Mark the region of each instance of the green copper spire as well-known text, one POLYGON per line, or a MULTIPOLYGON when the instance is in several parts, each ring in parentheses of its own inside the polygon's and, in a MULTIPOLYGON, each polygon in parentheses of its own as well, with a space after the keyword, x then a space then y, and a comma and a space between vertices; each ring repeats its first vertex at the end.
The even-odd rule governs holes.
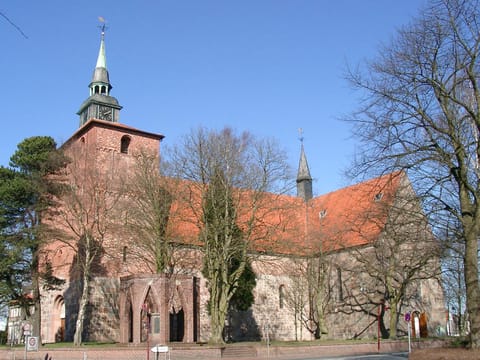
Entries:
POLYGON ((98 54, 96 66, 93 74, 92 81, 90 84, 90 95, 97 93, 108 95, 112 87, 109 81, 109 75, 106 64, 105 38, 105 24, 102 17, 101 36, 100 48, 98 54))
POLYGON ((99 52, 96 65, 96 68, 107 68, 106 63, 105 43, 104 39, 105 33, 105 25, 102 26, 101 40, 99 52))

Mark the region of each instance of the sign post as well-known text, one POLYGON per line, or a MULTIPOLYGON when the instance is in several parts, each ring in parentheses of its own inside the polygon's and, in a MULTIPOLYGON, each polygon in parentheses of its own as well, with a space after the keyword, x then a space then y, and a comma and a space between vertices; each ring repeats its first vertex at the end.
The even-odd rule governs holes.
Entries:
POLYGON ((408 351, 410 354, 411 350, 411 316, 410 312, 407 312, 404 317, 405 321, 407 322, 408 338, 408 351))
POLYGON ((24 358, 26 360, 27 356, 27 352, 32 351, 38 351, 38 337, 32 336, 32 325, 29 323, 24 323, 22 328, 25 341, 24 358))

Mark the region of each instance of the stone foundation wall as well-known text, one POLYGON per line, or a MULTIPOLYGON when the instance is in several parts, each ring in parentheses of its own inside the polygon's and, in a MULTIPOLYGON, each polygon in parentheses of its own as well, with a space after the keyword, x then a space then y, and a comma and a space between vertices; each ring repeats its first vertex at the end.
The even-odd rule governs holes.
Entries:
POLYGON ((90 341, 107 342, 119 342, 119 329, 120 325, 119 318, 119 306, 118 302, 119 296, 119 287, 120 283, 118 279, 108 278, 96 278, 92 281, 91 290, 90 303, 87 310, 90 320, 85 330, 86 340, 90 341))
MULTIPOLYGON (((303 294, 303 300, 298 298, 291 276, 287 273, 294 265, 295 261, 289 261, 272 257, 269 262, 264 259, 260 259, 252 264, 257 276, 257 282, 254 292, 255 302, 249 311, 231 313, 226 322, 225 339, 235 341, 253 341, 266 339, 284 341, 301 340, 314 340, 314 335, 304 326, 308 311, 308 305, 303 294), (279 295, 282 287, 283 294, 279 295), (281 267, 278 262, 284 263, 281 267)), ((120 342, 119 289, 119 280, 114 278, 96 278, 91 285, 91 301, 86 313, 91 322, 87 321, 83 336, 84 341, 120 342)), ((370 314, 363 311, 344 312, 341 301, 335 298, 339 288, 334 275, 330 281, 331 298, 326 313, 327 334, 323 334, 321 338, 342 339, 362 338, 368 339, 377 338, 377 326, 375 305, 371 305, 370 314)), ((59 297, 63 297, 65 302, 65 340, 72 341, 74 333, 81 287, 79 282, 70 282, 63 290, 50 292, 43 297, 42 312, 42 332, 44 342, 54 342, 59 323, 52 320, 58 313, 55 309, 59 297)), ((206 280, 197 272, 199 283, 199 304, 197 341, 202 343, 209 341, 210 331, 210 319, 207 308, 209 296, 206 280)), ((440 291, 433 292, 438 285, 431 280, 422 292, 435 293, 426 308, 429 328, 433 336, 440 325, 441 308, 435 307, 442 295, 440 291)), ((348 261, 348 254, 342 254, 343 259, 337 257, 336 262, 348 261)), ((389 327, 389 313, 387 310, 384 320, 385 325, 389 327)), ((402 315, 398 326, 407 330, 402 315)))

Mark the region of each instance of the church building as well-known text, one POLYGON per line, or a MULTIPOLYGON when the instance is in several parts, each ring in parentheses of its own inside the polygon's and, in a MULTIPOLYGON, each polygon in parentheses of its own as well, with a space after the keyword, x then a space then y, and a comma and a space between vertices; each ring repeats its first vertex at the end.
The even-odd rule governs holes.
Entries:
MULTIPOLYGON (((297 196, 270 194, 272 207, 287 203, 284 227, 273 235, 268 248, 262 243, 253 249, 252 266, 256 279, 253 304, 247 311, 231 311, 225 325, 225 341, 260 340, 268 336, 271 340, 295 340, 373 338, 395 326, 399 337, 407 331, 403 316, 410 312, 421 326, 416 326, 417 332, 435 334, 444 324, 444 301, 439 279, 439 261, 435 255, 436 241, 423 215, 407 175, 402 172, 388 174, 320 196, 313 197, 312 178, 302 142, 297 177, 297 196)), ((176 232, 190 235, 178 249, 175 273, 157 273, 135 254, 143 236, 126 227, 128 213, 120 212, 112 200, 117 190, 125 186, 125 176, 132 172, 140 153, 146 153, 159 160, 162 135, 135 128, 120 122, 121 105, 110 93, 112 89, 107 68, 104 32, 102 31, 99 54, 89 87, 89 96, 81 105, 79 111, 79 127, 61 147, 71 160, 62 179, 81 189, 93 189, 92 184, 107 179, 109 199, 98 205, 85 190, 81 199, 63 199, 63 207, 70 210, 52 212, 45 220, 58 232, 52 231, 51 240, 42 250, 42 260, 51 264, 55 276, 64 280, 65 284, 56 289, 42 288, 41 338, 44 343, 73 340, 86 269, 76 266, 87 255, 74 246, 74 235, 83 232, 83 240, 88 241, 89 225, 75 217, 80 208, 89 209, 98 216, 109 211, 117 219, 114 226, 102 228, 99 233, 107 234, 89 275, 90 284, 83 328, 83 340, 139 344, 146 342, 165 344, 175 342, 194 343, 209 341, 210 323, 207 307, 209 295, 202 271, 202 248, 198 241, 198 231, 190 229, 186 223, 174 226, 176 232)), ((174 207, 181 209, 181 202, 174 207)))

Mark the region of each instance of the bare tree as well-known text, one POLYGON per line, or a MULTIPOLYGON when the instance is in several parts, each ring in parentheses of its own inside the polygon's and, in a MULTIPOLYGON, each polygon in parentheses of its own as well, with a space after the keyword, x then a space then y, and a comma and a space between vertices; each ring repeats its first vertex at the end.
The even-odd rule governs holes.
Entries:
POLYGON ((188 205, 199 232, 204 254, 204 264, 203 273, 207 280, 210 295, 209 308, 211 323, 210 343, 223 343, 222 333, 229 303, 238 288, 239 282, 249 260, 249 250, 253 250, 253 245, 270 236, 277 223, 268 221, 268 212, 273 211, 272 201, 276 197, 268 191, 279 193, 284 192, 289 181, 289 173, 284 152, 271 140, 258 140, 248 133, 237 134, 229 128, 219 132, 200 129, 186 136, 184 141, 172 154, 170 163, 175 167, 177 177, 188 181, 188 191, 183 191, 184 203, 188 205))
POLYGON ((63 183, 63 191, 59 199, 59 206, 49 214, 52 225, 50 229, 53 240, 57 241, 56 250, 60 247, 66 247, 72 252, 70 278, 79 282, 81 290, 74 334, 74 345, 81 345, 84 326, 87 320, 86 311, 89 303, 91 282, 93 276, 104 275, 105 271, 102 261, 108 241, 112 239, 118 226, 117 216, 121 213, 119 206, 123 197, 122 178, 118 173, 107 169, 100 169, 94 165, 94 160, 89 161, 81 156, 81 149, 76 149, 74 145, 69 153, 71 161, 65 170, 64 176, 58 180, 63 183))
POLYGON ((398 319, 405 305, 413 306, 412 299, 418 297, 414 289, 421 281, 440 278, 440 261, 439 244, 432 233, 411 185, 403 174, 398 173, 392 176, 392 181, 398 181, 400 185, 395 193, 381 192, 375 187, 362 189, 372 194, 365 197, 376 204, 365 211, 363 215, 351 222, 345 221, 345 226, 352 231, 357 231, 359 236, 364 237, 373 236, 365 241, 368 245, 353 249, 350 259, 339 263, 344 283, 341 299, 344 305, 341 311, 348 313, 360 311, 378 320, 383 337, 397 338, 398 319), (384 322, 384 315, 388 307, 390 317, 388 327, 384 322), (366 230, 365 223, 370 224, 370 232, 366 230))
POLYGON ((326 319, 331 298, 330 276, 330 262, 325 254, 317 254, 304 258, 298 259, 290 270, 290 284, 285 296, 285 302, 294 312, 296 328, 298 323, 315 337, 315 339, 320 339, 324 334, 328 334, 326 319))
POLYGON ((304 323, 309 331, 313 333, 316 339, 320 339, 323 334, 328 334, 328 329, 326 323, 326 317, 331 298, 330 277, 329 278, 331 264, 328 260, 325 254, 317 254, 317 256, 307 260, 306 278, 308 282, 308 293, 309 309, 308 316, 304 318, 304 323))
POLYGON ((128 182, 128 207, 124 207, 126 211, 125 217, 128 231, 132 234, 132 246, 128 250, 134 258, 145 264, 154 273, 173 273, 174 259, 173 253, 174 247, 168 232, 168 223, 175 191, 174 187, 175 181, 164 177, 160 173, 158 156, 142 152, 137 157, 134 171, 128 182))
POLYGON ((366 65, 365 71, 350 72, 349 79, 364 95, 362 106, 351 118, 356 124, 354 134, 364 145, 355 163, 353 174, 361 174, 368 170, 390 171, 394 169, 408 169, 410 178, 419 194, 424 200, 423 204, 435 230, 448 227, 444 221, 453 215, 461 225, 462 239, 465 245, 464 269, 468 315, 471 323, 470 344, 472 348, 480 349, 480 290, 478 268, 478 241, 480 230, 480 177, 478 162, 480 151, 479 139, 480 131, 480 5, 478 0, 434 0, 410 24, 400 29, 391 44, 382 48, 379 57, 366 65))

